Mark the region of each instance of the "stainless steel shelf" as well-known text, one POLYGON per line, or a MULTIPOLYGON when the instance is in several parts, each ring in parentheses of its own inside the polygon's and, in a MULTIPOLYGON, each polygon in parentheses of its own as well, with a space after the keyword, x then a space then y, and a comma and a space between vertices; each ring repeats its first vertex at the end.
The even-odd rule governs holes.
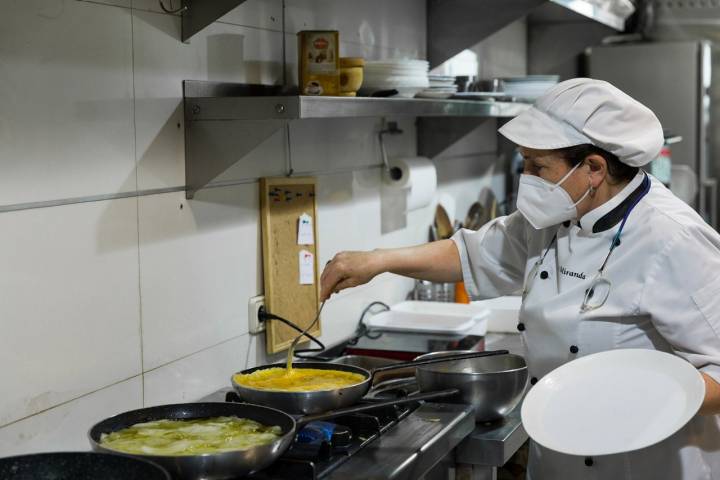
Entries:
POLYGON ((264 141, 292 120, 371 117, 417 117, 427 121, 418 128, 418 136, 424 136, 425 142, 419 144, 420 151, 426 143, 435 151, 439 151, 455 137, 443 135, 443 129, 430 121, 445 118, 466 119, 465 128, 489 118, 514 117, 529 107, 529 104, 508 102, 382 98, 369 98, 251 95, 247 92, 272 92, 273 87, 254 86, 196 81, 185 81, 184 86, 186 181, 188 199, 264 141))
POLYGON ((228 120, 297 120, 306 119, 399 116, 424 117, 449 116, 470 117, 513 117, 529 107, 529 104, 519 103, 483 101, 418 99, 333 97, 294 96, 267 96, 263 97, 222 97, 186 98, 186 109, 190 121, 228 120))

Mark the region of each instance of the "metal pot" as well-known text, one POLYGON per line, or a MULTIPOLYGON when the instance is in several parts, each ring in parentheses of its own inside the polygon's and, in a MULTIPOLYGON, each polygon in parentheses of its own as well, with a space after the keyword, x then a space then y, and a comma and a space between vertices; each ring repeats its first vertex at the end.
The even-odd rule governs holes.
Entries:
MULTIPOLYGON (((422 392, 442 389, 457 388, 461 393, 443 401, 454 403, 470 404, 474 406, 476 423, 499 420, 515 408, 522 398, 527 382, 528 374, 526 362, 523 357, 511 354, 499 355, 444 362, 416 367, 416 379, 422 392)), ((457 354, 457 351, 441 351, 418 356, 416 360, 437 359, 457 354)))

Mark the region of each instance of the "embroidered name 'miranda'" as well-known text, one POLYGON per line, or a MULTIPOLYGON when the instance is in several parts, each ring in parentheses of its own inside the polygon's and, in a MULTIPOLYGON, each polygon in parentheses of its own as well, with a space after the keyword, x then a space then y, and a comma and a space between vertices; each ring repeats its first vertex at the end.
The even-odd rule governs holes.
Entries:
POLYGON ((565 268, 561 266, 560 270, 562 274, 567 276, 574 277, 580 279, 585 280, 586 278, 585 274, 581 272, 576 272, 570 271, 565 268))

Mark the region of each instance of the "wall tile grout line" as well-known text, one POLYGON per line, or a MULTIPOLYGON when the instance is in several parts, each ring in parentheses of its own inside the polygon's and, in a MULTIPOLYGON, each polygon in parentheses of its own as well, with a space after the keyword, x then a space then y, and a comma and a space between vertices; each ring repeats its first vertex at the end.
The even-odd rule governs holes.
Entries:
POLYGON ((0 425, 0 430, 15 424, 63 406, 94 394, 106 389, 113 387, 130 380, 141 377, 141 372, 140 374, 134 375, 96 389, 78 396, 64 401, 20 418, 4 424, 0 425))
MULTIPOLYGON (((137 263, 138 264, 137 277, 138 298, 139 340, 141 376, 141 405, 145 406, 144 353, 143 324, 142 282, 141 247, 140 243, 141 239, 140 234, 140 201, 139 196, 135 198, 136 206, 137 263)), ((131 68, 133 99, 133 154, 135 162, 135 187, 136 193, 139 189, 137 143, 137 113, 136 106, 137 102, 136 91, 135 58, 135 48, 134 13, 131 8, 130 13, 131 41, 131 68)))
POLYGON ((106 3, 100 1, 86 0, 76 0, 85 3, 108 7, 125 9, 129 9, 132 7, 127 7, 125 6, 106 3))
MULTIPOLYGON (((24 210, 55 207, 83 203, 88 203, 155 195, 186 191, 188 187, 184 186, 178 186, 174 187, 170 187, 123 192, 112 194, 103 194, 79 197, 13 204, 4 205, 0 205, 0 214, 24 210)), ((378 164, 358 167, 352 167, 340 168, 333 170, 326 170, 295 172, 294 176, 306 175, 319 176, 326 176, 357 171, 379 169, 382 165, 378 164)), ((222 188, 257 183, 260 177, 253 177, 244 179, 221 181, 209 184, 200 190, 215 188, 222 188)), ((276 176, 284 176, 281 172, 276 176)))
POLYGON ((235 335, 226 339, 211 345, 192 352, 186 354, 174 359, 156 366, 148 370, 143 372, 143 375, 157 370, 172 364, 179 361, 186 359, 198 354, 228 343, 232 341, 237 340, 247 335, 251 337, 254 336, 247 331, 237 335, 235 335))

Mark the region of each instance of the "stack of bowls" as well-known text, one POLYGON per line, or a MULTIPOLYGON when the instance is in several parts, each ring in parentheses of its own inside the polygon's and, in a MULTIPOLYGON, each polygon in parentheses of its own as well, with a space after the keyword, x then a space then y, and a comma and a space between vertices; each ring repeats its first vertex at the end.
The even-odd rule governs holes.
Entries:
POLYGON ((397 90, 399 97, 412 98, 419 92, 429 87, 428 74, 429 65, 427 61, 421 60, 383 60, 366 62, 364 72, 364 79, 361 92, 368 95, 378 91, 391 90, 397 90))
POLYGON ((449 98, 457 92, 458 88, 456 81, 456 77, 452 76, 436 75, 428 75, 429 83, 429 87, 415 95, 420 98, 434 98, 438 99, 449 98))
POLYGON ((559 81, 559 76, 555 75, 529 75, 531 76, 519 77, 502 78, 503 90, 506 95, 512 97, 516 98, 534 100, 541 96, 559 81))

